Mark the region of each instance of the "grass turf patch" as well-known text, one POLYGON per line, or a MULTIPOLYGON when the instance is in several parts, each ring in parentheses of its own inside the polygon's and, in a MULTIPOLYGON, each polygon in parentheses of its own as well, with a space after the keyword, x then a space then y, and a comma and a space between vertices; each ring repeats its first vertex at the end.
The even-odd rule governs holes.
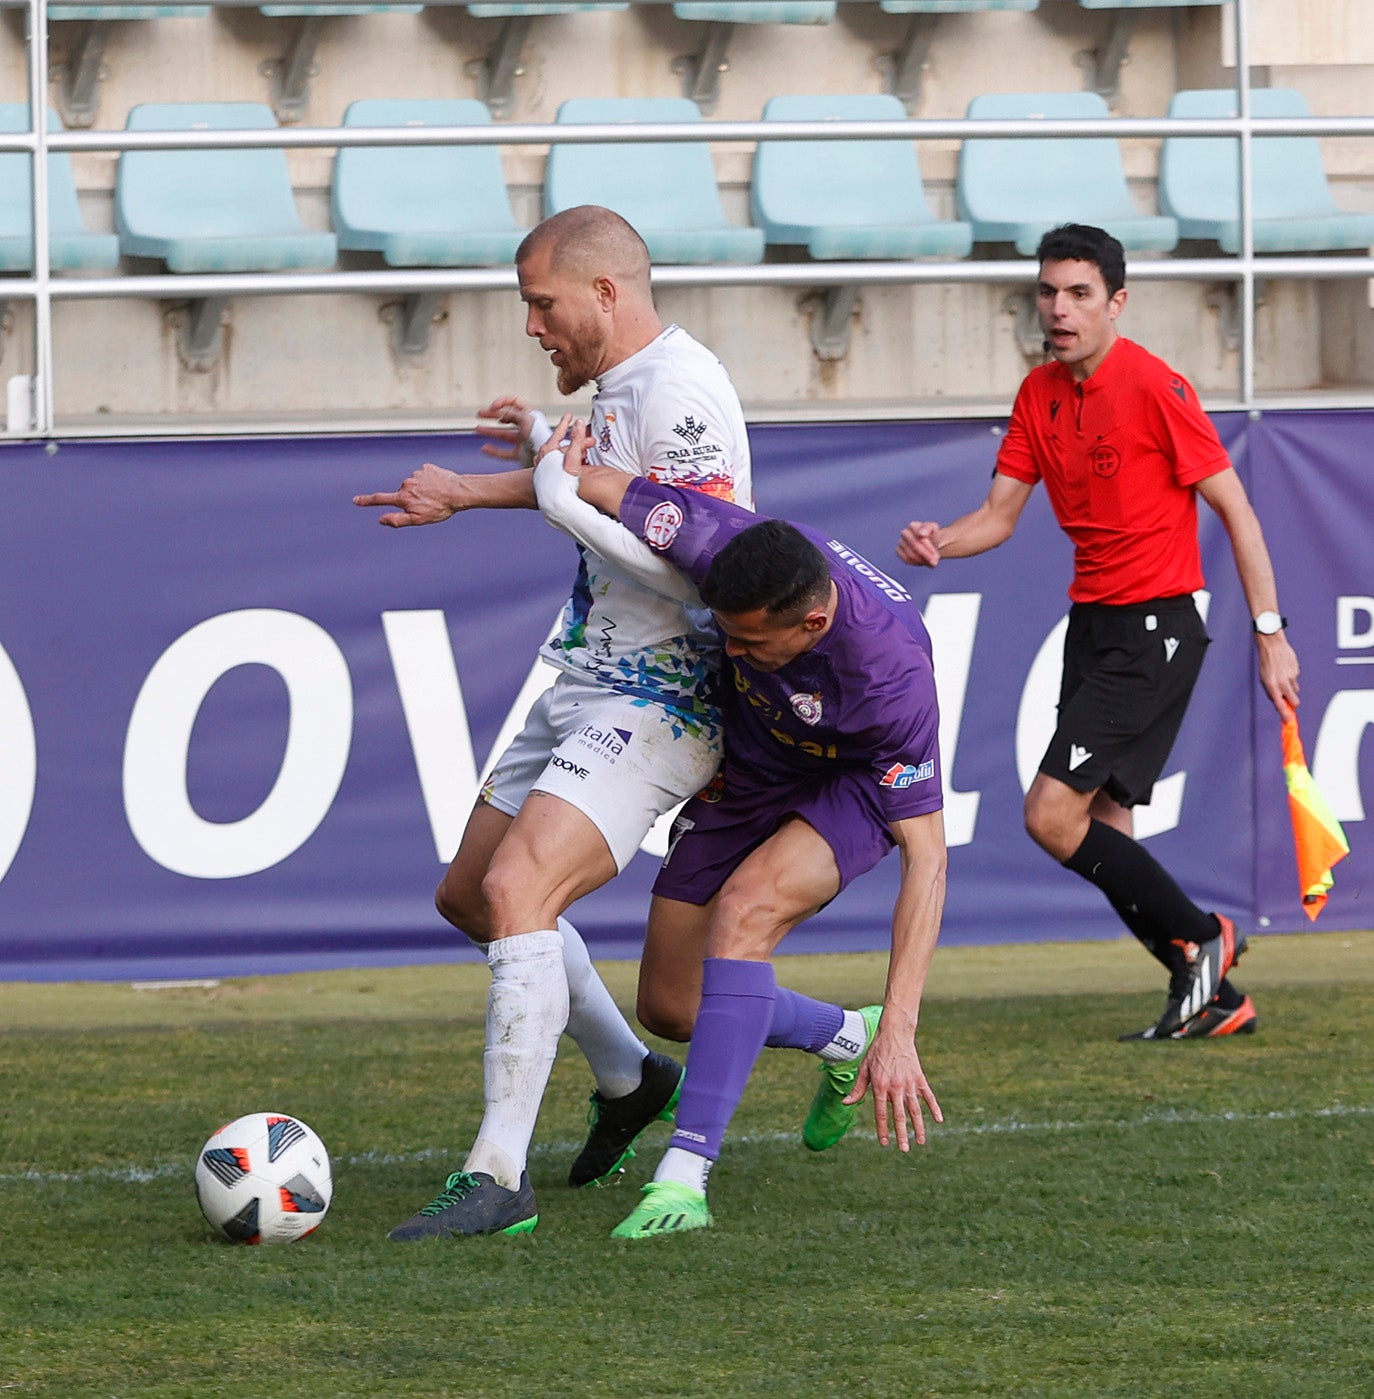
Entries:
MULTIPOLYGON (((571 1193, 562 1182, 583 1133, 587 1073, 570 1050, 556 1064, 531 1164, 542 1220, 533 1236, 393 1246, 383 1236, 458 1169, 480 1114, 481 969, 445 968, 442 1001, 433 970, 286 978, 137 997, 124 988, 72 988, 63 1029, 60 988, 52 988, 54 1019, 0 1036, 0 1196, 7 1232, 0 1258, 0 1387, 53 1396, 914 1394, 1147 1395, 1196 1388, 1257 1395, 1374 1393, 1374 1281, 1369 1263, 1374 1106, 1367 935, 1262 940, 1242 967, 1262 1017, 1258 1036, 1189 1044, 1117 1044, 1115 1035, 1158 1014, 1153 972, 1135 948, 988 949, 990 997, 976 995, 980 951, 953 949, 923 1018, 922 1055, 948 1121, 907 1158, 875 1146, 870 1121, 829 1154, 807 1154, 797 1135, 815 1076, 805 1055, 764 1054, 711 1184, 717 1228, 681 1238, 624 1244, 606 1236, 632 1206, 669 1129, 656 1126, 621 1187, 571 1193), (197 1147, 223 1119, 263 1107, 294 1112, 321 1132, 335 1160, 335 1204, 318 1234, 293 1246, 250 1250, 217 1242, 199 1217, 190 1180, 197 1147), (1306 984, 1282 984, 1285 962, 1300 962, 1306 984), (124 1017, 131 997, 153 1029, 124 1017)), ((783 981, 855 1003, 881 994, 881 958, 814 958, 781 962, 783 981)), ((607 969, 624 1003, 631 968, 607 969)))

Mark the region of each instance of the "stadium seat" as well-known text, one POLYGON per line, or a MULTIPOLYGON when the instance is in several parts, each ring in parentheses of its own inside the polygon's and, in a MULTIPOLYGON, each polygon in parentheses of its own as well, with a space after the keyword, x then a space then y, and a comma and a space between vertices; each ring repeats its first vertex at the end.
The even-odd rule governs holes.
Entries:
POLYGON ((888 74, 887 91, 901 100, 907 113, 915 114, 920 106, 924 79, 933 42, 944 14, 981 11, 1032 10, 1037 9, 1041 0, 880 0, 879 8, 888 14, 908 16, 909 22, 904 40, 896 51, 881 58, 879 64, 888 74))
POLYGON ((1216 8, 1228 0, 1078 0, 1081 7, 1087 9, 1148 9, 1178 7, 1207 7, 1216 8))
POLYGON ((590 0, 586 3, 576 3, 571 0, 548 0, 548 3, 471 3, 466 6, 469 13, 479 18, 532 17, 602 11, 623 11, 629 9, 629 0, 590 0))
POLYGON ((673 71, 682 73, 683 95, 697 104, 701 111, 711 114, 719 100, 721 77, 729 68, 729 46, 736 25, 827 24, 835 17, 837 0, 785 0, 781 4, 770 0, 739 0, 735 3, 715 3, 711 0, 689 0, 672 5, 673 13, 679 19, 706 24, 705 36, 697 52, 678 56, 673 63, 673 71))
MULTIPOLYGON (((1178 226, 1172 217, 1141 215, 1129 193, 1118 143, 1110 137, 1049 138, 969 138, 964 141, 959 155, 956 192, 959 216, 971 222, 976 242, 1011 242, 1021 254, 1032 255, 1043 233, 1065 221, 1095 224, 1108 230, 1130 251, 1170 251, 1178 241, 1178 226)), ((1107 103, 1095 92, 984 95, 972 99, 966 114, 972 120, 1022 120, 1107 118, 1107 103)))
MULTIPOLYGON (((525 231, 514 222, 497 145, 398 147, 356 147, 341 149, 335 161, 332 194, 334 224, 341 249, 376 251, 392 266, 492 266, 510 263, 525 231)), ((343 126, 390 127, 490 125, 490 112, 475 99, 355 100, 345 111, 343 126)))
POLYGON ((685 3, 673 3, 673 12, 679 19, 731 23, 786 24, 821 24, 830 22, 836 15, 837 0, 736 0, 732 3, 715 0, 685 0, 685 3))
MULTIPOLYGON (((47 155, 50 222, 49 256, 53 270, 110 270, 116 267, 120 256, 116 236, 88 231, 81 216, 69 155, 60 152, 47 155)), ((0 153, 0 272, 24 272, 33 268, 32 204, 29 155, 21 152, 0 153)), ((29 110, 26 103, 0 103, 0 133, 20 133, 29 130, 29 110)), ((56 113, 49 111, 48 120, 51 130, 62 129, 56 113)))
MULTIPOLYGON (((334 225, 341 249, 378 252, 392 266, 490 266, 510 263, 524 234, 512 213, 497 145, 405 147, 353 147, 340 150, 335 162, 332 195, 334 225)), ((345 111, 344 126, 379 127, 491 125, 489 109, 474 99, 373 100, 354 101, 345 111)), ((424 291, 405 296, 395 323, 397 349, 407 354, 426 350, 440 295, 424 291)))
POLYGON ((1027 11, 1037 9, 1041 0, 880 0, 879 9, 891 14, 956 13, 995 10, 1008 10, 1027 11))
POLYGON ((621 11, 629 9, 629 0, 592 0, 588 3, 572 3, 550 0, 545 3, 469 3, 465 8, 474 18, 501 20, 501 24, 487 55, 468 66, 478 79, 477 97, 496 115, 506 115, 513 104, 515 79, 524 73, 523 53, 530 29, 536 18, 604 11, 621 11))
MULTIPOLYGON (((115 222, 124 255, 161 259, 172 272, 195 273, 278 270, 328 267, 336 261, 337 245, 333 233, 307 231, 298 216, 284 150, 267 148, 211 150, 138 150, 125 152, 119 161, 115 193, 115 222)), ((258 103, 142 104, 130 110, 125 129, 142 131, 253 130, 276 129, 270 108, 258 103)), ((200 298, 192 300, 189 330, 182 342, 188 360, 210 361, 217 352, 219 319, 224 298, 200 298)))
POLYGON ((1130 46, 1141 10, 1186 7, 1203 7, 1216 8, 1228 0, 1079 0, 1080 7, 1090 10, 1104 10, 1113 12, 1110 25, 1100 45, 1085 55, 1091 74, 1090 81, 1093 90, 1114 106, 1119 94, 1121 68, 1128 58, 1130 46))
MULTIPOLYGON (((119 162, 115 201, 116 225, 123 254, 161 259, 175 272, 219 272, 324 267, 335 263, 337 247, 333 233, 306 231, 297 212, 284 150, 252 148, 216 150, 139 150, 125 152, 119 162)), ((137 105, 130 110, 125 129, 141 131, 246 130, 275 129, 270 109, 258 103, 170 103, 137 105)))
MULTIPOLYGON (((1252 141, 1253 242, 1257 252, 1299 252, 1374 247, 1374 214, 1346 210, 1337 205, 1328 186, 1318 138, 1302 136, 1257 136, 1252 141)), ((1224 252, 1237 253, 1240 244, 1238 140, 1232 136, 1180 137, 1168 137, 1161 148, 1160 207, 1177 220, 1181 237, 1216 240, 1224 252)), ((1170 103, 1169 116, 1182 118, 1235 117, 1238 111, 1235 89, 1179 91, 1170 103)), ((1305 98, 1291 89, 1252 89, 1250 111, 1255 117, 1303 117, 1311 115, 1305 98)))
POLYGON ((261 69, 269 79, 269 99, 277 120, 283 124, 296 123, 305 117, 309 103, 311 78, 319 72, 317 57, 319 46, 329 21, 340 18, 387 14, 414 15, 425 9, 422 3, 331 3, 327 0, 296 0, 292 3, 267 3, 258 6, 260 13, 267 18, 289 21, 285 42, 279 57, 267 60, 261 69))
MULTIPOLYGON (((724 216, 709 146, 705 140, 691 143, 558 144, 551 147, 546 170, 544 201, 546 215, 589 202, 609 207, 628 219, 645 239, 654 262, 674 264, 746 264, 761 261, 765 238, 762 229, 732 225, 724 216)), ((560 106, 556 119, 559 124, 669 122, 700 121, 700 110, 686 98, 569 99, 560 106)))
POLYGON ((419 3, 393 4, 382 3, 366 4, 295 3, 291 4, 263 4, 258 7, 263 16, 271 17, 342 17, 385 13, 418 14, 426 7, 419 3))
MULTIPOLYGON (((972 247, 972 231, 967 224, 936 220, 926 201, 915 144, 910 141, 838 139, 800 142, 760 140, 754 159, 751 212, 770 244, 804 248, 815 259, 898 259, 937 256, 964 257, 972 247)), ((846 96, 778 96, 766 102, 762 119, 769 121, 904 121, 907 113, 900 99, 887 93, 846 96)), ((819 291, 811 323, 812 348, 822 360, 841 359, 847 352, 859 288, 851 282, 819 291)))
MULTIPOLYGON (((836 139, 832 141, 760 141, 755 155, 752 188, 752 216, 771 244, 805 247, 817 259, 889 259, 967 255, 973 243, 969 224, 937 220, 927 203, 914 141, 836 139)), ((777 96, 765 103, 764 121, 900 121, 907 117, 902 102, 887 93, 850 96, 777 96)))
POLYGON ((49 5, 48 10, 49 19, 56 21, 139 20, 188 17, 203 18, 210 13, 210 5, 171 6, 167 5, 137 5, 49 5))
MULTIPOLYGON (((53 66, 56 79, 56 101, 67 126, 81 128, 92 126, 99 109, 99 84, 106 75, 104 60, 114 24, 148 20, 181 18, 202 19, 210 14, 210 5, 161 5, 157 4, 107 5, 56 4, 48 7, 49 22, 63 26, 65 54, 53 66)), ((0 8, 21 8, 17 0, 0 0, 0 8)))

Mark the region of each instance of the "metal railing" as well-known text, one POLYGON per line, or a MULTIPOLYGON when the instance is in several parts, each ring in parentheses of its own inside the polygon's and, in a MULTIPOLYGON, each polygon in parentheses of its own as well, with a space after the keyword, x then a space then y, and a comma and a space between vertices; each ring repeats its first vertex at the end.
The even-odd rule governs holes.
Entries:
MULTIPOLYGON (((517 124, 490 126, 379 128, 280 128, 240 131, 50 131, 47 122, 47 0, 28 0, 30 131, 0 135, 0 151, 30 153, 34 242, 32 276, 0 281, 2 297, 34 303, 34 423, 29 436, 54 436, 52 304, 57 301, 131 298, 179 300, 204 297, 355 292, 378 294, 501 290, 517 288, 515 269, 402 269, 315 272, 135 275, 54 279, 47 234, 49 216, 48 153, 182 149, 337 149, 372 146, 618 144, 649 142, 725 143, 851 139, 916 140, 1112 137, 1123 140, 1175 136, 1233 136, 1239 140, 1239 253, 1233 256, 1132 261, 1127 265, 1130 280, 1239 283, 1238 406, 1255 405, 1255 305, 1257 280, 1374 279, 1374 256, 1255 256, 1251 143, 1261 136, 1374 136, 1374 117, 1255 118, 1251 116, 1247 0, 1234 0, 1237 118, 1138 118, 1013 120, 917 119, 902 121, 712 121, 683 124, 517 124)), ((1036 265, 1028 260, 954 262, 820 262, 697 267, 661 266, 652 269, 655 287, 907 285, 921 283, 1029 283, 1036 265)))

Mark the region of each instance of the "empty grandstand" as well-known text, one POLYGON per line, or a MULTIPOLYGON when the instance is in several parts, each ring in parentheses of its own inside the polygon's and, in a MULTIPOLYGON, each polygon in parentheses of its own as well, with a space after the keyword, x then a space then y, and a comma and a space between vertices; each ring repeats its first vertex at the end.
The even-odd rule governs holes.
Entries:
POLYGON ((0 373, 10 385, 9 435, 463 422, 498 389, 548 398, 542 361, 509 312, 513 242, 547 210, 584 198, 620 204, 651 231, 665 307, 709 343, 747 347, 737 378, 754 416, 1001 413, 1038 347, 1022 290, 1036 230, 1070 217, 1116 226, 1152 291, 1135 313, 1136 331, 1186 371, 1211 403, 1277 401, 1304 394, 1366 403, 1374 392, 1374 267, 1362 262, 1374 241, 1374 47, 1350 0, 1242 5, 1194 0, 843 0, 827 3, 292 4, 30 5, 4 0, 0 34, 0 251, 7 278, 0 373), (48 154, 49 260, 33 266, 28 149, 48 154), (28 135, 30 76, 43 69, 47 117, 39 136, 28 135), (820 208, 844 236, 772 209, 820 208), (926 230, 917 241, 872 232, 913 218, 926 230), (559 128, 574 122, 614 127, 576 144, 559 128), (214 134, 252 127, 252 147, 226 150, 214 134), (648 122, 664 129, 655 145, 633 144, 648 122), (200 145, 172 150, 171 128, 200 145))

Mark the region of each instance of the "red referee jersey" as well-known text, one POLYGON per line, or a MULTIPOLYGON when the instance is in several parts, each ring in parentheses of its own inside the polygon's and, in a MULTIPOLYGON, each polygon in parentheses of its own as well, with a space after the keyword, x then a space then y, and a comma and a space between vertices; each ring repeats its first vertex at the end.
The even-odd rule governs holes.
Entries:
POLYGON ((1196 483, 1231 466, 1228 456, 1189 383, 1161 360, 1127 338, 1117 338, 1098 370, 1078 385, 1069 367, 1055 363, 1035 368, 1022 383, 996 466, 997 472, 1031 485, 1043 478, 1056 518, 1075 545, 1075 573, 1068 595, 1075 602, 1126 604, 1197 591, 1204 583, 1197 537, 1196 483))

